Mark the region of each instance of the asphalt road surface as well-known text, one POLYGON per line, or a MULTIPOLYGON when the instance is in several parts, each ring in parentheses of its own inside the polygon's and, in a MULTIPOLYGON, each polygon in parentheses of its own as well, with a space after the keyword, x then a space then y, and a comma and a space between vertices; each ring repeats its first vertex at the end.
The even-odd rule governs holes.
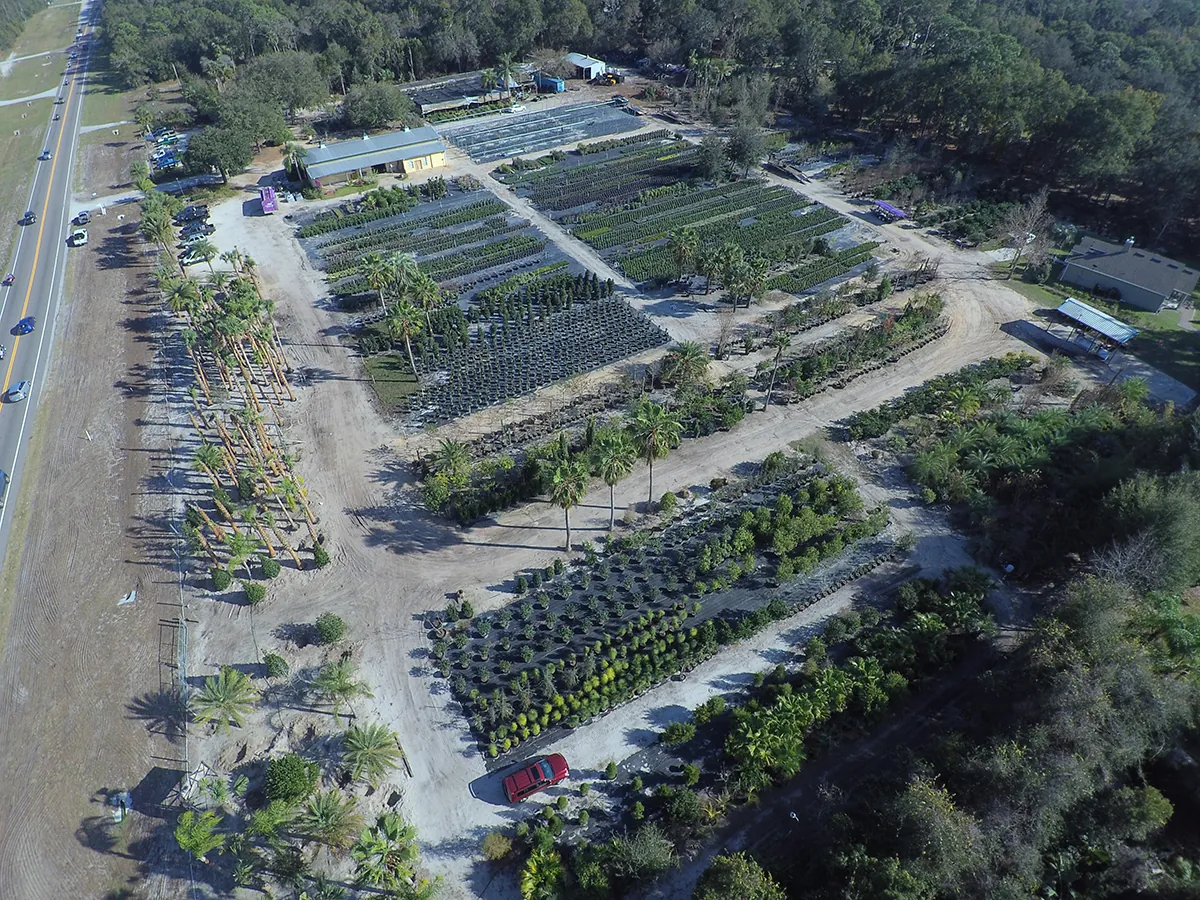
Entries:
POLYGON ((3 505, 0 509, 0 560, 7 548, 8 538, 42 383, 48 369, 56 317, 62 293, 69 252, 67 241, 71 231, 70 206, 72 171, 80 126, 84 84, 91 50, 90 27, 93 4, 83 3, 79 27, 89 45, 72 60, 63 55, 64 80, 52 114, 60 117, 51 123, 42 147, 53 155, 48 161, 9 160, 4 165, 38 165, 26 208, 37 215, 33 224, 0 223, 0 227, 19 227, 14 257, 3 270, 16 276, 13 285, 0 288, 0 343, 6 350, 0 365, 0 470, 0 488, 3 505), (10 391, 23 380, 33 384, 25 400, 11 400, 10 391), (31 316, 35 322, 34 332, 20 336, 13 332, 19 320, 31 316))

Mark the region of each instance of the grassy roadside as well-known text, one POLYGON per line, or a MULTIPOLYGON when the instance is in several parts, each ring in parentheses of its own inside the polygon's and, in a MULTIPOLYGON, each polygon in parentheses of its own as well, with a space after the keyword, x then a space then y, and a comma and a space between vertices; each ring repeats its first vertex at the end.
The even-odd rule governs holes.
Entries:
POLYGON ((46 56, 20 62, 13 64, 7 75, 0 78, 0 99, 11 100, 32 96, 61 87, 66 64, 66 57, 46 56))
POLYGON ((31 183, 36 170, 36 158, 41 149, 47 129, 52 100, 33 101, 29 106, 22 105, 0 108, 0 159, 5 161, 0 167, 0 265, 8 265, 17 235, 17 221, 25 210, 31 183))
POLYGON ((144 89, 122 90, 109 68, 107 56, 96 53, 92 58, 89 75, 84 93, 80 126, 84 127, 131 120, 135 103, 138 97, 144 93, 144 89))
POLYGON ((10 51, 13 56, 18 57, 65 48, 73 42, 80 13, 80 3, 65 3, 48 7, 34 14, 28 21, 19 39, 10 51))

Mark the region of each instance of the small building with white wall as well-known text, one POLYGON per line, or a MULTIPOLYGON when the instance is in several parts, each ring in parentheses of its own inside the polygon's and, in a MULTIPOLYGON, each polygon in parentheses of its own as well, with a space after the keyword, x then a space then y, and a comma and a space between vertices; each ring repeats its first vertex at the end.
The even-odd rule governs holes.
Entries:
POLYGON ((583 54, 572 52, 567 54, 567 62, 575 69, 575 77, 589 81, 604 74, 608 70, 605 62, 583 54))
POLYGON ((423 126, 418 128, 373 135, 364 134, 361 138, 325 144, 309 149, 299 165, 305 182, 317 187, 326 187, 350 181, 370 173, 385 173, 410 174, 444 166, 446 147, 432 126, 423 126))

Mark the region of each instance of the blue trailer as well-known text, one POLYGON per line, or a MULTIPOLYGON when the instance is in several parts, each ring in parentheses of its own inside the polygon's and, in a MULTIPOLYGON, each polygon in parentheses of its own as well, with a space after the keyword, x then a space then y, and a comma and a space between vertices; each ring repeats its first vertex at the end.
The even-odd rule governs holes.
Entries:
POLYGON ((534 74, 534 82, 539 92, 544 93, 561 93, 566 91, 566 85, 563 79, 538 72, 534 74))

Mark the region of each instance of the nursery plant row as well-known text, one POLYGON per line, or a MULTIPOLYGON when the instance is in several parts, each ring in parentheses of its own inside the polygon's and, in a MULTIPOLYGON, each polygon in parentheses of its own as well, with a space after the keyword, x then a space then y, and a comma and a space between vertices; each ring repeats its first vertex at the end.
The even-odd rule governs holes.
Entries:
POLYGON ((771 279, 768 283, 768 290, 780 290, 788 293, 799 294, 843 274, 856 266, 869 260, 873 250, 879 244, 875 242, 867 242, 785 273, 771 279))
MULTIPOLYGON (((473 731, 495 756, 556 725, 573 727, 711 655, 722 644, 745 637, 792 612, 794 606, 779 597, 745 605, 745 600, 815 568, 887 526, 887 510, 864 511, 853 481, 804 469, 759 486, 731 503, 716 503, 705 515, 686 519, 639 545, 590 560, 577 570, 546 580, 532 596, 461 628, 434 635, 433 657, 470 714, 473 731)), ((867 572, 890 553, 890 548, 865 559, 844 581, 867 572)))
POLYGON ((736 182, 730 182, 705 189, 684 180, 668 187, 675 189, 665 196, 657 196, 645 190, 635 199, 618 211, 604 210, 562 217, 559 222, 574 226, 573 231, 582 237, 586 231, 615 227, 696 203, 695 194, 703 191, 706 201, 717 202, 719 198, 732 197, 747 191, 753 191, 762 187, 762 183, 754 179, 747 179, 736 182))
POLYGON ((679 153, 671 153, 646 161, 637 171, 574 180, 562 185, 547 185, 534 191, 530 199, 540 207, 557 212, 570 210, 594 203, 623 203, 644 190, 671 183, 690 172, 694 165, 696 154, 690 150, 679 153))
POLYGON ((645 148, 640 151, 614 159, 576 167, 558 166, 540 173, 543 177, 526 186, 530 197, 541 205, 554 210, 566 210, 582 204, 573 202, 568 205, 553 201, 561 195, 567 195, 590 185, 617 186, 629 183, 640 176, 688 170, 694 165, 698 152, 689 146, 665 144, 645 148))
MULTIPOLYGON (((440 284, 471 274, 542 253, 548 244, 546 240, 530 235, 519 234, 461 252, 431 258, 420 262, 419 266, 422 271, 440 284)), ((335 287, 336 294, 343 296, 352 296, 372 290, 365 277, 356 277, 335 287)))
POLYGON ((1007 378, 1031 366, 1035 360, 1026 353, 1009 353, 999 358, 992 358, 933 379, 880 406, 851 415, 845 422, 847 435, 854 441, 881 437, 897 423, 915 415, 936 413, 944 407, 948 392, 962 390, 977 390, 998 379, 1007 378))
MULTIPOLYGON (((452 249, 482 243, 520 231, 529 227, 529 223, 523 219, 510 224, 507 219, 498 216, 487 220, 483 225, 457 232, 441 230, 408 235, 382 242, 374 249, 378 251, 409 253, 417 257, 428 256, 452 249)), ((349 251, 327 259, 327 275, 331 278, 345 277, 355 273, 363 266, 363 251, 349 251)))
MULTIPOLYGON (((603 170, 618 170, 634 161, 645 157, 659 154, 673 135, 664 130, 643 135, 633 135, 640 139, 630 143, 617 156, 580 165, 573 165, 566 163, 550 168, 538 168, 532 171, 505 174, 501 179, 515 188, 533 185, 546 181, 561 180, 569 175, 586 177, 588 174, 603 170)), ((565 162, 565 157, 558 162, 565 162)))
POLYGON ((550 317, 546 322, 511 324, 507 334, 493 323, 484 339, 440 354, 436 361, 439 377, 427 379, 422 389, 408 398, 408 408, 415 418, 426 423, 447 421, 667 342, 669 335, 622 300, 612 297, 575 305, 550 317))
POLYGON ((434 230, 444 229, 503 214, 508 210, 500 200, 490 199, 456 207, 441 213, 413 215, 392 224, 377 226, 352 236, 338 236, 319 245, 319 250, 326 259, 332 258, 335 254, 368 251, 386 246, 390 242, 434 230))

